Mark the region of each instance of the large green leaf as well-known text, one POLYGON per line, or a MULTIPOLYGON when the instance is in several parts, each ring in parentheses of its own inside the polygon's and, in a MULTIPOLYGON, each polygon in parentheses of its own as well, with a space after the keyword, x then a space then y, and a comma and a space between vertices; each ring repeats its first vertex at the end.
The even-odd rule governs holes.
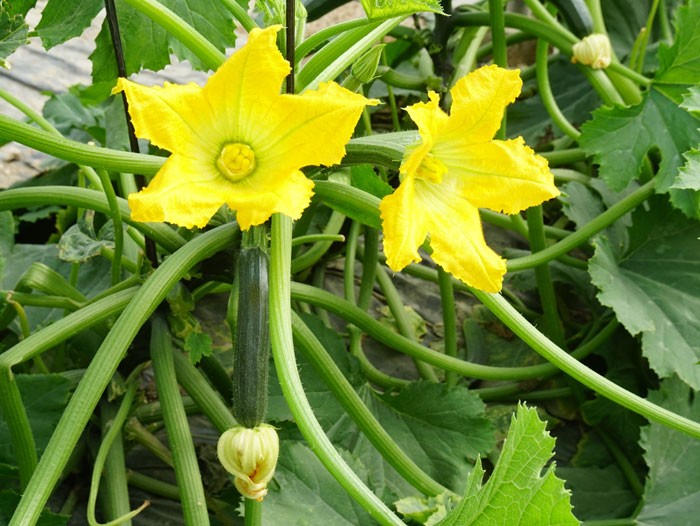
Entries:
POLYGON ((28 43, 28 27, 22 15, 18 14, 13 14, 5 10, 3 5, 0 9, 0 67, 7 67, 5 59, 15 51, 19 47, 28 43))
POLYGON ((544 469, 552 456, 555 440, 547 433, 545 423, 540 420, 535 409, 520 405, 514 417, 500 457, 488 481, 483 485, 484 471, 479 460, 469 477, 465 494, 459 506, 437 525, 442 526, 495 525, 525 524, 540 525, 579 525, 572 512, 569 492, 564 487, 564 482, 555 476, 553 463, 544 469))
POLYGON ((688 189, 697 191, 700 190, 700 150, 696 149, 693 149, 683 155, 687 162, 679 171, 678 176, 673 184, 673 188, 688 189))
MULTIPOLYGON (((647 428, 643 429, 640 443, 645 451, 645 458, 649 467, 649 472, 643 497, 644 504, 636 519, 639 526, 672 526, 697 524, 700 505, 700 441, 656 423, 651 423, 647 428)), ((694 421, 700 421, 700 398, 678 378, 671 378, 664 381, 658 391, 650 394, 649 400, 694 421)))
MULTIPOLYGON (((70 386, 70 380, 58 375, 17 375, 16 379, 34 437, 39 455, 43 451, 51 436, 56 425, 62 414, 68 399, 68 393, 70 386)), ((11 464, 16 462, 7 425, 4 419, 0 419, 0 462, 11 464)))
MULTIPOLYGON (((376 524, 366 511, 345 492, 340 485, 323 466, 316 456, 307 446, 300 442, 287 440, 282 442, 280 449, 280 455, 275 474, 274 483, 264 501, 263 525, 268 526, 314 524, 340 526, 371 526, 376 524)), ((348 454, 341 452, 349 464, 358 475, 367 483, 367 471, 359 461, 348 454)))
MULTIPOLYGON (((0 524, 4 525, 9 523, 20 500, 20 494, 9 490, 0 490, 0 524)), ((36 522, 36 526, 66 526, 70 517, 66 515, 62 515, 56 514, 47 509, 42 512, 38 521, 36 522)))
POLYGON ((81 34, 90 24, 99 11, 104 7, 104 2, 100 0, 82 0, 78 2, 67 2, 63 0, 49 0, 42 12, 41 19, 35 30, 41 39, 44 46, 47 50, 81 34))
POLYGON ((593 282, 600 290, 598 297, 601 303, 614 309, 619 320, 632 335, 642 334, 643 352, 655 372, 663 378, 676 374, 695 388, 700 388, 700 368, 696 365, 700 357, 700 321, 696 315, 700 308, 700 223, 688 219, 670 208, 663 197, 649 201, 649 210, 637 209, 633 215, 633 225, 629 232, 629 240, 624 247, 614 246, 604 235, 595 239, 596 250, 589 267, 593 282))
POLYGON ((582 126, 580 145, 589 155, 593 155, 600 168, 600 175, 613 190, 620 191, 639 175, 646 154, 655 147, 661 152, 661 161, 657 176, 657 192, 670 193, 673 204, 691 217, 700 217, 698 194, 694 191, 672 188, 679 169, 685 162, 683 154, 700 143, 699 121, 690 114, 656 90, 652 90, 645 94, 642 104, 627 108, 615 107, 603 107, 595 111, 593 119, 582 126))
POLYGON ((659 57, 660 69, 654 79, 654 87, 677 103, 681 102, 683 96, 690 87, 700 83, 700 42, 700 0, 689 0, 688 4, 678 9, 676 20, 676 36, 672 47, 662 46, 659 50, 659 57))

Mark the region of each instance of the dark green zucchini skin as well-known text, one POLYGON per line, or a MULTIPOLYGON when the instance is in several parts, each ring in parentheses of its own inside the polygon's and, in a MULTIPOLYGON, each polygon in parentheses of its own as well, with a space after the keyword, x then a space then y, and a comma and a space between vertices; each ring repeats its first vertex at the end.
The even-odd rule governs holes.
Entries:
POLYGON ((263 422, 267 408, 267 395, 270 351, 268 287, 268 256, 261 248, 243 248, 239 255, 238 264, 239 292, 235 336, 233 344, 234 353, 233 372, 233 414, 239 424, 252 429, 263 422))
POLYGON ((593 32, 593 21, 589 10, 584 0, 550 0, 554 6, 556 6, 562 16, 567 23, 573 33, 580 38, 587 36, 593 32))

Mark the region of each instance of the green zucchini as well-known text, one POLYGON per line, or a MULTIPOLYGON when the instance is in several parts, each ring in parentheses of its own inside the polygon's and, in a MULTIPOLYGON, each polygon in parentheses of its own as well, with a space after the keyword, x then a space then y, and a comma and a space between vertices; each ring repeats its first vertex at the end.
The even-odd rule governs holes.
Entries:
POLYGON ((575 35, 581 38, 590 34, 593 32, 593 20, 589 10, 584 0, 550 0, 557 8, 571 30, 575 35))
POLYGON ((243 248, 239 255, 237 269, 239 283, 237 313, 235 328, 233 372, 233 414, 239 424, 249 428, 254 428, 263 422, 267 408, 267 393, 270 350, 268 288, 268 256, 261 247, 243 248))

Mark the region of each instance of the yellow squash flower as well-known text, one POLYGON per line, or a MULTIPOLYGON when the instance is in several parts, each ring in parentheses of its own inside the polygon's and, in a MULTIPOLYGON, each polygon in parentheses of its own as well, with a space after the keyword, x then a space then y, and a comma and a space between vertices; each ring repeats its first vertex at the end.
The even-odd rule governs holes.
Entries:
POLYGON ((128 101, 130 114, 137 135, 172 153, 148 187, 128 198, 133 220, 142 221, 165 221, 186 227, 203 227, 223 203, 237 211, 237 220, 243 230, 266 221, 274 213, 279 212, 296 219, 309 204, 314 184, 299 171, 304 166, 337 164, 345 154, 345 146, 365 105, 376 103, 330 82, 300 95, 280 94, 280 87, 290 68, 276 47, 276 35, 281 26, 252 30, 245 45, 231 56, 208 80, 204 88, 195 84, 146 87, 120 78, 114 92, 125 91, 128 101))
POLYGON ((406 109, 418 128, 421 140, 407 148, 400 169, 401 183, 395 192, 382 200, 380 207, 384 233, 384 248, 389 267, 395 272, 420 259, 418 249, 429 234, 433 260, 454 276, 470 286, 489 292, 499 292, 506 269, 506 261, 488 247, 484 238, 478 209, 482 207, 513 214, 558 195, 547 161, 525 145, 522 138, 504 141, 492 140, 500 125, 506 106, 515 100, 522 86, 518 71, 511 71, 488 65, 459 80, 451 90, 453 102, 450 116, 440 109, 438 94, 430 92, 428 102, 414 104, 406 109))

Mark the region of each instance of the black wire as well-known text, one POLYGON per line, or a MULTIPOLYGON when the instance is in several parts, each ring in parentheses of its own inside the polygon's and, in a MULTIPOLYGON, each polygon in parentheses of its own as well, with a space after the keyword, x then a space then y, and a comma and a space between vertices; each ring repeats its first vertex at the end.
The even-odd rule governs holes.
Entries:
POLYGON ((286 58, 290 65, 291 70, 286 79, 286 92, 292 94, 295 90, 295 84, 294 80, 295 74, 295 4, 296 0, 286 0, 285 18, 286 20, 286 58))

